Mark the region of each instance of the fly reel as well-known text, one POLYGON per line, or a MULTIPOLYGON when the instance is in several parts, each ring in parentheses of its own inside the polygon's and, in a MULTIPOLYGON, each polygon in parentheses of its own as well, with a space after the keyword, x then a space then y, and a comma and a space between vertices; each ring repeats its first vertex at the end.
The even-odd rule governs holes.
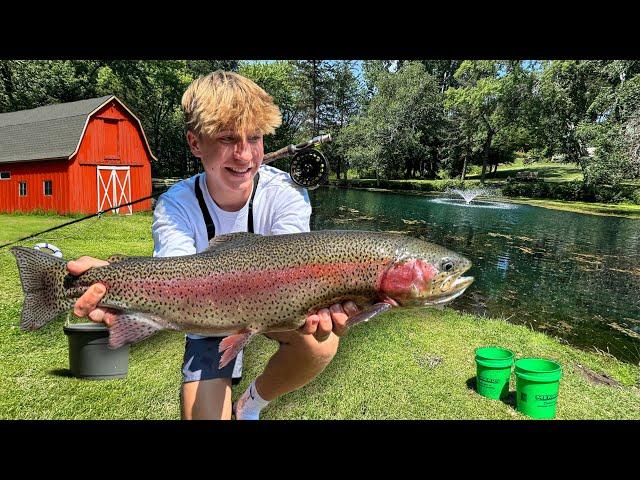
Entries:
POLYGON ((297 152, 293 157, 290 166, 290 176, 295 183, 310 190, 317 188, 320 184, 326 180, 329 172, 329 166, 327 161, 322 153, 314 149, 308 149, 297 152))
POLYGON ((279 158, 293 156, 290 165, 290 175, 292 179, 296 184, 311 190, 316 188, 327 179, 329 171, 329 166, 328 162, 322 153, 312 148, 313 146, 331 141, 331 135, 328 134, 315 137, 308 141, 297 145, 290 145, 277 151, 266 154, 263 159, 263 164, 268 164, 279 158))

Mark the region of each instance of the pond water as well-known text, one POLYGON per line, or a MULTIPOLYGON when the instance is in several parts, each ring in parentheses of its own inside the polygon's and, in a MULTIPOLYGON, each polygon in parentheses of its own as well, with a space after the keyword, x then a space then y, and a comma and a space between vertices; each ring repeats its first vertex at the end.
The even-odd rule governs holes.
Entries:
POLYGON ((474 264, 469 272, 476 280, 463 295, 449 305, 456 310, 505 320, 545 332, 575 346, 592 351, 597 349, 634 364, 640 363, 640 221, 615 217, 595 216, 481 199, 466 205, 464 201, 450 196, 421 196, 330 187, 324 187, 309 192, 314 211, 312 215, 312 230, 330 229, 374 230, 404 232, 443 245, 468 257, 474 264))

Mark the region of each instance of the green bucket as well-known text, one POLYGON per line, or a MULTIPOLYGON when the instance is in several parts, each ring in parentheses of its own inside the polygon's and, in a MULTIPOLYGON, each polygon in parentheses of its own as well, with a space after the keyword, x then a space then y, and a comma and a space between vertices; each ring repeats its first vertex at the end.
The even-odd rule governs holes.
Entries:
POLYGON ((562 375, 562 370, 560 364, 550 360, 538 358, 525 358, 515 361, 516 389, 516 410, 535 419, 555 419, 560 379, 562 375))
POLYGON ((478 393, 483 396, 492 399, 502 399, 506 397, 509 391, 509 386, 514 353, 506 349, 498 347, 482 347, 475 350, 475 359, 477 368, 476 387, 478 393))
POLYGON ((63 329, 65 334, 68 338, 69 350, 69 368, 72 375, 79 378, 98 380, 122 378, 126 377, 128 370, 129 344, 116 349, 108 348, 109 330, 104 324, 89 322, 89 323, 66 324, 63 329))

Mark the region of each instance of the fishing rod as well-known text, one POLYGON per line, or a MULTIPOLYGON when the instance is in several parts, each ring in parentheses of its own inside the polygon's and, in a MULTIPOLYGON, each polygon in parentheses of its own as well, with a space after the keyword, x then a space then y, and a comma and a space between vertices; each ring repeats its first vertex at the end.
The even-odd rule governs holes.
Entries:
POLYGON ((94 214, 83 217, 48 229, 22 238, 6 244, 0 245, 0 249, 20 242, 58 229, 76 223, 98 216, 98 217, 112 210, 118 209, 125 206, 132 205, 157 196, 165 192, 168 188, 164 190, 143 198, 141 198, 131 202, 113 207, 105 210, 102 210, 94 214))
MULTIPOLYGON (((268 164, 278 159, 294 155, 290 167, 290 176, 295 183, 310 190, 317 188, 328 176, 329 166, 325 157, 318 151, 311 147, 332 141, 331 135, 327 134, 314 137, 309 141, 294 145, 290 145, 279 150, 264 155, 262 164, 268 164)), ((81 221, 100 216, 108 212, 154 198, 166 192, 171 187, 167 188, 145 197, 123 204, 71 221, 5 244, 0 245, 0 249, 10 246, 15 244, 81 221)))

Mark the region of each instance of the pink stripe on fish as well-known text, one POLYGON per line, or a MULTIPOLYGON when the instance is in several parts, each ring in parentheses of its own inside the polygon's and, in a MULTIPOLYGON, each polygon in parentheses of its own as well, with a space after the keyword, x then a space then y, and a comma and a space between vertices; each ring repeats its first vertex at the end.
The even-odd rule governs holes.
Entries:
POLYGON ((150 279, 139 279, 131 284, 130 289, 138 291, 143 297, 163 299, 167 301, 190 298, 195 304, 200 299, 203 303, 230 298, 237 298, 240 291, 244 297, 260 294, 276 293, 288 286, 295 286, 302 283, 306 280, 313 280, 314 284, 320 281, 327 285, 342 284, 348 285, 351 281, 354 285, 363 282, 363 278, 371 279, 373 287, 377 278, 389 262, 372 263, 350 262, 327 264, 313 264, 290 268, 249 271, 215 275, 204 278, 193 278, 173 279, 159 283, 150 279))

